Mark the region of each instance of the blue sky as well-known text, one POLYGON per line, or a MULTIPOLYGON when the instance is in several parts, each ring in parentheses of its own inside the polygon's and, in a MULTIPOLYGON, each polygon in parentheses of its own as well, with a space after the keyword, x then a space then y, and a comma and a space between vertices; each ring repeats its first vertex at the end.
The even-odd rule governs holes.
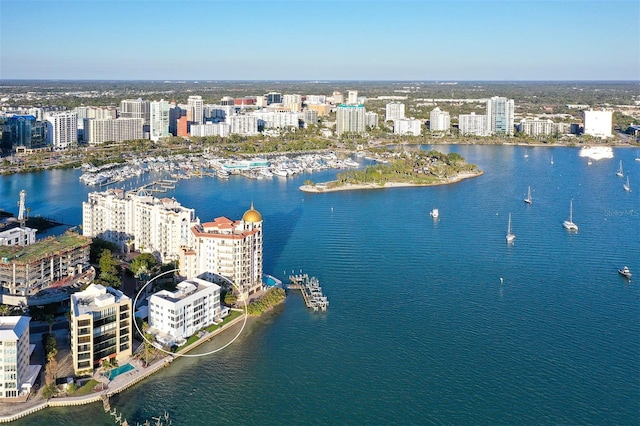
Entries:
POLYGON ((440 1, 418 0, 228 1, 89 0, 63 1, 0 0, 0 79, 49 79, 248 80, 640 80, 640 0, 566 1, 440 1))

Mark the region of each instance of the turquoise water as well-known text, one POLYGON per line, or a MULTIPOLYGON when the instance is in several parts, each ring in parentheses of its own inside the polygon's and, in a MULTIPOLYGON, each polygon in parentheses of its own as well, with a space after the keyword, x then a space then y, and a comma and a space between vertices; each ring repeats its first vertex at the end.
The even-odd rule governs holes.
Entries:
MULTIPOLYGON (((640 423, 640 292, 637 280, 627 283, 616 271, 625 264, 640 277, 640 162, 634 161, 635 150, 615 149, 615 158, 587 163, 574 148, 527 148, 499 146, 442 146, 443 152, 456 151, 485 171, 483 176, 447 186, 306 194, 297 189, 308 178, 321 182, 335 176, 335 170, 285 179, 247 180, 236 176, 226 181, 209 178, 181 181, 172 193, 183 205, 195 208, 202 222, 222 215, 239 219, 252 202, 264 217, 265 271, 281 279, 293 269, 318 277, 331 305, 325 315, 305 309, 300 293, 291 292, 283 306, 251 323, 236 342, 222 351, 202 358, 179 359, 168 368, 114 398, 110 402, 132 425, 168 411, 175 424, 572 424, 627 425, 640 423), (633 191, 626 193, 615 172, 621 159, 633 191), (568 218, 570 199, 579 233, 568 233, 561 225, 568 218), (510 247, 505 241, 509 212, 516 241, 510 247), (528 185, 532 189, 533 205, 524 204, 528 185), (428 211, 438 207, 441 216, 435 223, 428 211)), ((89 190, 77 181, 79 172, 71 170, 0 178, 0 205, 13 210, 20 189, 27 189, 27 204, 35 215, 46 207, 72 225, 81 222, 81 204, 89 190)), ((99 404, 83 407, 45 410, 16 423, 66 425, 70 417, 91 418, 95 424, 113 424, 99 404)), ((214 341, 197 349, 206 353, 218 344, 214 341)))
POLYGON ((128 363, 121 366, 115 368, 109 371, 108 376, 109 380, 113 380, 114 378, 118 376, 134 369, 136 368, 130 364, 128 363))

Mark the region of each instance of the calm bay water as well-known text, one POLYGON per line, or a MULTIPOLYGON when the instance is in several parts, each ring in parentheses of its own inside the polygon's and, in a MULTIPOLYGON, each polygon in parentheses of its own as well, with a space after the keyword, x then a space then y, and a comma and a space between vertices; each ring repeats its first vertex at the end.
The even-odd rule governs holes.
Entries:
MULTIPOLYGON (((634 161, 636 150, 616 149, 614 159, 595 161, 590 167, 574 148, 536 148, 489 146, 435 146, 443 152, 456 151, 485 171, 483 176, 447 186, 306 194, 297 189, 305 179, 331 180, 336 171, 258 181, 235 177, 226 182, 211 178, 183 180, 169 196, 194 209, 203 222, 222 215, 238 219, 252 202, 264 217, 265 271, 279 277, 300 269, 318 278, 331 303, 326 315, 306 311, 300 295, 292 292, 282 307, 252 322, 233 345, 218 353, 200 358, 177 359, 174 365, 112 399, 112 404, 132 425, 168 411, 174 424, 616 424, 640 424, 640 294, 638 281, 626 282, 615 271, 626 264, 640 278, 640 162, 634 161), (569 234, 560 224, 568 218, 570 199, 579 233, 569 234), (615 173, 621 159, 633 191, 627 194, 615 173), (509 247, 505 239, 509 212, 516 241, 509 247), (530 184, 534 203, 528 207, 523 201, 530 184), (434 222, 428 212, 439 207, 440 219, 434 222)), ((81 203, 91 189, 78 182, 79 170, 66 170, 0 178, 0 207, 16 211, 19 190, 27 189, 27 203, 33 214, 51 215, 72 225, 81 223, 81 203)), ((46 409, 17 424, 77 424, 78 419, 91 419, 92 424, 114 424, 99 404, 69 409, 46 409)))

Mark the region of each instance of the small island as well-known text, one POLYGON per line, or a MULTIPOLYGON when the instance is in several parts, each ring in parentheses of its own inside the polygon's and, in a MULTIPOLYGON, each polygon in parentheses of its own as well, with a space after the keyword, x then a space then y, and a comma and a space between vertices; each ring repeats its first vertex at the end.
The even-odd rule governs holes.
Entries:
POLYGON ((352 170, 338 174, 336 180, 322 183, 317 183, 307 180, 299 189, 305 192, 329 192, 345 190, 372 189, 396 187, 421 186, 427 186, 447 184, 458 182, 464 179, 480 176, 484 173, 474 164, 467 163, 463 157, 454 152, 447 154, 432 150, 427 152, 396 152, 386 151, 377 154, 378 164, 367 167, 363 170, 352 170))

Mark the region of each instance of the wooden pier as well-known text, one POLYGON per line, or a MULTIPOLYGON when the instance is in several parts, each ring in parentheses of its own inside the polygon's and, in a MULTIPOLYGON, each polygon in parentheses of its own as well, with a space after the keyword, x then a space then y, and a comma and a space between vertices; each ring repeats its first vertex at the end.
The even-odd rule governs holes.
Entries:
POLYGON ((291 282, 287 287, 290 289, 300 289, 307 308, 312 308, 315 312, 319 311, 326 312, 329 303, 327 297, 322 292, 318 279, 314 277, 309 278, 308 273, 288 276, 291 282))

